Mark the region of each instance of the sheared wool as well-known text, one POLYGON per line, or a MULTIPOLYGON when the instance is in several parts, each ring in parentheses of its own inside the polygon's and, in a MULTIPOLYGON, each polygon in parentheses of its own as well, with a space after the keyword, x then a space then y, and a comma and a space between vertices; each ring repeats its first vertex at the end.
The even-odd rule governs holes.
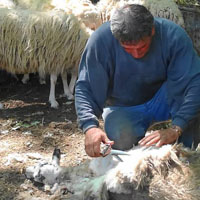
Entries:
MULTIPOLYGON (((56 188, 52 183, 49 183, 54 190, 52 191, 54 192, 59 189, 61 185, 66 187, 71 193, 69 199, 84 200, 92 199, 99 200, 129 200, 133 199, 142 200, 147 200, 151 199, 156 200, 200 200, 200 193, 199 189, 200 183, 199 179, 200 175, 200 161, 199 157, 200 153, 199 151, 193 151, 186 149, 180 145, 165 145, 160 148, 154 147, 135 147, 127 152, 131 155, 121 156, 123 162, 117 161, 114 156, 109 155, 103 158, 96 158, 81 164, 81 165, 74 167, 62 167, 61 173, 56 177, 56 188)), ((61 199, 62 195, 63 194, 59 194, 61 199)), ((34 174, 37 178, 37 173, 34 174)), ((40 172, 45 171, 41 169, 40 172)), ((46 181, 45 184, 49 184, 46 181)))

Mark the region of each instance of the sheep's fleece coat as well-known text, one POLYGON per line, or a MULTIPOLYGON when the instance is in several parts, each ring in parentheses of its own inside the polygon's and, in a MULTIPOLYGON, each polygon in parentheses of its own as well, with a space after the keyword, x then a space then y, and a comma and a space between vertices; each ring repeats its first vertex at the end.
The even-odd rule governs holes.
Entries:
POLYGON ((106 200, 110 199, 117 200, 129 200, 133 199, 142 200, 148 200, 152 199, 157 200, 200 200, 200 191, 199 189, 200 183, 199 179, 200 175, 200 150, 193 151, 185 148, 180 145, 166 145, 160 148, 152 147, 135 147, 131 150, 127 151, 131 154, 120 156, 123 161, 122 163, 110 155, 103 158, 95 158, 75 167, 61 167, 54 162, 52 163, 41 163, 27 168, 25 173, 27 178, 32 179, 33 181, 42 183, 51 187, 51 192, 54 193, 62 187, 70 191, 71 196, 66 199, 86 200, 90 199, 101 200, 106 200))
POLYGON ((48 74, 54 73, 59 74, 66 70, 68 70, 74 66, 78 66, 81 55, 89 36, 86 32, 84 27, 78 21, 75 16, 67 14, 63 12, 54 11, 44 12, 40 12, 28 10, 16 9, 0 8, 0 67, 11 73, 33 73, 39 70, 48 74))

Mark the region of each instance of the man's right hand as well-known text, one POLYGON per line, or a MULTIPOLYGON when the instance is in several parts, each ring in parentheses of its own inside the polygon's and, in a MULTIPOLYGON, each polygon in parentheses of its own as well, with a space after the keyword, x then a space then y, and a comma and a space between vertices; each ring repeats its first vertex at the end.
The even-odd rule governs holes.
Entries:
POLYGON ((98 157, 102 156, 100 152, 100 147, 101 143, 103 143, 113 145, 114 143, 114 141, 110 141, 107 136, 105 132, 99 128, 94 127, 89 129, 88 129, 85 134, 85 150, 88 155, 88 156, 93 157, 98 157))

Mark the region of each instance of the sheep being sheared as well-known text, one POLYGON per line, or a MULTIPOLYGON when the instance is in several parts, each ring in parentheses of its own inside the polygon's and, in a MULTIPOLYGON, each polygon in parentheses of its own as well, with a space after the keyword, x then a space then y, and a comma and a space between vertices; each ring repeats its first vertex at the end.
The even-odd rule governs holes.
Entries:
POLYGON ((183 27, 184 27, 184 22, 182 14, 178 7, 178 5, 173 0, 128 0, 102 0, 97 3, 97 5, 98 11, 102 17, 102 22, 109 21, 115 9, 126 4, 139 4, 144 6, 152 13, 154 17, 160 17, 165 18, 171 20, 176 23, 183 27))
MULTIPOLYGON (((147 200, 151 199, 156 200, 189 200, 199 200, 200 198, 199 182, 200 172, 199 174, 200 166, 199 151, 192 151, 188 149, 184 149, 181 145, 165 145, 160 148, 152 147, 135 147, 127 152, 131 155, 120 156, 123 162, 117 161, 111 154, 103 158, 96 158, 75 167, 60 167, 59 171, 56 175, 49 173, 47 177, 45 170, 49 164, 41 166, 37 165, 26 169, 27 178, 37 181, 37 177, 43 177, 38 181, 51 186, 53 193, 61 187, 67 189, 71 195, 67 199, 85 200, 89 199, 102 200, 129 200, 133 199, 142 200, 147 200), (54 177, 54 181, 48 182, 48 176, 54 177)), ((59 194, 61 199, 63 194, 59 194)))
POLYGON ((50 11, 42 12, 31 10, 0 8, 0 67, 9 72, 16 74, 23 74, 41 72, 44 74, 50 74, 51 84, 49 99, 51 106, 55 108, 58 107, 58 103, 55 98, 55 87, 58 75, 61 74, 64 88, 64 94, 69 99, 73 99, 73 91, 77 75, 78 66, 81 55, 89 36, 84 26, 71 14, 69 15, 61 11, 50 11), (72 74, 69 86, 67 80, 67 74, 68 72, 72 74))

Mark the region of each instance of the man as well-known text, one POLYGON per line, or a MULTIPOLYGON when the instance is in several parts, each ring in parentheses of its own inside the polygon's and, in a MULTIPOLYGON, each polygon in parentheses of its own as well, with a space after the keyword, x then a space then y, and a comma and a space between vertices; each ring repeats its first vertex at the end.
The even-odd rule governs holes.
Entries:
POLYGON ((128 150, 135 144, 148 146, 155 145, 159 147, 165 144, 173 143, 179 139, 179 142, 183 142, 185 146, 191 147, 195 130, 188 129, 189 125, 193 123, 199 112, 200 108, 200 60, 193 48, 192 41, 181 27, 168 20, 160 18, 153 18, 152 14, 144 7, 140 5, 127 5, 115 11, 111 19, 111 22, 107 22, 94 32, 90 38, 87 44, 81 59, 78 79, 75 91, 75 104, 80 128, 85 132, 85 149, 87 154, 92 157, 96 157, 101 156, 100 149, 101 142, 112 145, 114 149, 128 150), (153 122, 166 120, 172 118, 172 127, 162 130, 155 131, 150 135, 145 137, 145 133, 148 128, 153 122), (99 128, 98 119, 103 112, 104 130, 99 128))

